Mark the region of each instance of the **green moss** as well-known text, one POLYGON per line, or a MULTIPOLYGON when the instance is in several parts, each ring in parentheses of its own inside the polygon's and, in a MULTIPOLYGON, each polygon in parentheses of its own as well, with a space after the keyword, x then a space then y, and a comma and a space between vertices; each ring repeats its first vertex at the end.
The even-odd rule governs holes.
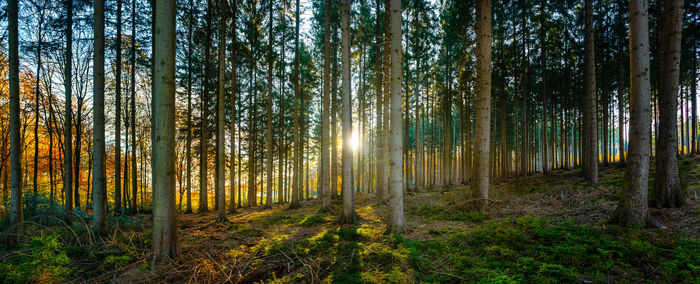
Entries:
POLYGON ((416 216, 421 216, 427 219, 432 220, 436 220, 457 221, 473 223, 484 221, 487 217, 487 216, 481 213, 475 212, 467 212, 458 210, 454 208, 447 207, 441 206, 432 206, 422 205, 420 206, 409 206, 406 211, 409 214, 416 216))
POLYGON ((419 278, 427 282, 446 282, 461 279, 468 282, 528 282, 541 283, 586 281, 605 282, 611 279, 661 279, 667 282, 695 282, 700 275, 700 244, 696 241, 679 241, 673 240, 653 241, 636 232, 623 232, 619 235, 599 228, 575 225, 571 222, 554 225, 541 218, 524 217, 518 219, 486 222, 473 230, 421 241, 401 240, 408 250, 410 265, 416 268, 419 278), (664 271, 644 269, 646 267, 657 267, 661 263, 664 271), (440 263, 439 270, 435 267, 440 263))
POLYGON ((318 224, 323 223, 328 221, 328 217, 324 214, 316 214, 312 215, 308 215, 304 217, 301 221, 297 223, 298 225, 310 227, 318 224))

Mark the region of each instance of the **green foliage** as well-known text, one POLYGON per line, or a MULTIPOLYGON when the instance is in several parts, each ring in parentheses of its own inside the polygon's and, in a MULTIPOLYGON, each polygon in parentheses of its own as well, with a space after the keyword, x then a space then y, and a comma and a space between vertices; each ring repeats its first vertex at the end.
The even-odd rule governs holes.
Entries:
POLYGON ((14 257, 10 258, 4 263, 0 265, 0 282, 13 282, 17 283, 36 282, 46 283, 47 282, 58 282, 65 281, 71 272, 73 270, 67 266, 72 262, 67 255, 63 244, 59 239, 58 234, 44 234, 42 230, 40 234, 32 238, 30 242, 22 246, 23 249, 17 252, 14 257))
POLYGON ((697 264, 700 260, 700 244, 696 241, 679 241, 674 244, 674 240, 658 241, 653 242, 640 236, 634 232, 627 232, 617 236, 603 229, 577 225, 570 222, 553 226, 541 218, 524 217, 512 220, 486 222, 474 230, 424 241, 402 240, 410 252, 411 265, 416 267, 420 278, 429 282, 456 281, 455 275, 472 282, 500 282, 504 283, 527 282, 541 283, 585 281, 604 282, 610 279, 660 279, 671 282, 692 281, 700 276, 697 264), (436 269, 431 260, 444 259, 445 263, 436 269), (648 270, 644 268, 657 266, 661 263, 664 271, 648 270), (675 246, 672 253, 668 246, 675 246))

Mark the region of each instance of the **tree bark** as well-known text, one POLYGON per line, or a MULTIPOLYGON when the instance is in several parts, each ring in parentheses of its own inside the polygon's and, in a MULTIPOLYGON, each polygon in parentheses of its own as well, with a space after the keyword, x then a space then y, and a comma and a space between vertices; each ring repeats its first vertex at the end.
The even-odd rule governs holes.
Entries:
MULTIPOLYGON (((192 213, 192 202, 191 195, 192 183, 191 179, 192 171, 192 157, 191 153, 192 143, 192 78, 192 49, 193 41, 192 37, 194 26, 194 17, 191 13, 188 20, 187 39, 188 43, 187 50, 187 122, 186 161, 186 193, 187 197, 186 199, 187 205, 184 213, 187 214, 192 213)), ((192 13, 194 6, 193 0, 189 0, 189 11, 192 13)))
MULTIPOLYGON (((489 158, 491 107, 491 41, 492 37, 491 30, 491 0, 478 0, 477 5, 477 49, 477 78, 476 82, 477 91, 476 114, 475 133, 474 182, 471 184, 475 191, 476 198, 485 200, 488 199, 489 183, 489 158)), ((482 208, 487 204, 484 201, 482 208)))
POLYGON ((322 205, 321 210, 326 211, 330 210, 331 202, 330 196, 329 163, 329 129, 330 107, 330 7, 331 5, 330 0, 324 0, 324 22, 323 41, 324 45, 323 50, 324 55, 323 70, 323 89, 322 106, 321 129, 321 156, 319 177, 320 183, 320 190, 322 205))
POLYGON ((295 47, 294 70, 294 133, 293 137, 294 137, 293 174, 292 196, 289 208, 291 209, 299 207, 299 198, 301 190, 301 163, 300 156, 302 149, 301 141, 300 116, 300 100, 299 77, 299 47, 300 1, 296 0, 295 27, 295 47))
MULTIPOLYGON (((115 91, 115 147, 114 170, 115 177, 114 184, 114 200, 115 204, 114 213, 117 214, 121 213, 121 166, 121 99, 122 51, 122 32, 121 28, 122 22, 122 0, 117 0, 117 24, 116 28, 117 32, 115 49, 116 53, 115 91)), ((134 43, 135 35, 132 33, 132 46, 134 43)))
POLYGON ((200 169, 199 204, 198 212, 204 212, 208 211, 208 138, 207 132, 208 124, 208 115, 209 109, 208 105, 210 66, 209 68, 210 58, 211 32, 211 26, 212 22, 211 15, 211 0, 207 0, 206 29, 205 50, 204 67, 204 77, 202 78, 203 90, 201 94, 201 105, 200 140, 200 158, 199 165, 200 169))
POLYGON ((273 147, 272 140, 273 142, 272 113, 272 90, 273 56, 273 12, 272 14, 273 1, 269 0, 269 17, 268 21, 269 25, 268 44, 268 92, 266 102, 267 126, 267 132, 268 136, 266 140, 266 164, 267 170, 266 198, 265 207, 268 208, 272 208, 273 182, 273 147))
POLYGON ((153 235, 152 239, 153 265, 159 265, 169 259, 178 259, 179 253, 175 207, 175 178, 174 174, 175 140, 175 48, 176 6, 174 1, 156 1, 155 11, 154 58, 154 114, 153 160, 152 164, 153 178, 153 235))
POLYGON ((595 63, 594 36, 592 0, 585 0, 585 22, 584 57, 584 91, 585 95, 584 104, 584 116, 583 120, 584 124, 584 149, 585 178, 588 183, 594 185, 598 183, 598 148, 596 100, 595 63))
POLYGON ((93 182, 93 229, 97 235, 103 234, 105 229, 106 199, 105 158, 105 126, 104 103, 104 86, 105 82, 104 63, 105 50, 104 46, 105 42, 105 21, 104 0, 94 0, 94 53, 93 66, 94 70, 93 75, 94 79, 93 84, 93 112, 94 116, 93 125, 93 169, 94 173, 93 182))
MULTIPOLYGON (((66 38, 64 71, 65 103, 64 134, 64 190, 65 198, 64 202, 65 212, 65 221, 68 225, 72 224, 72 213, 73 209, 72 188, 73 177, 72 166, 72 102, 72 27, 73 21, 72 17, 73 11, 73 4, 72 0, 65 0, 66 18, 66 38)), ((17 158, 17 167, 16 177, 19 177, 20 172, 19 167, 19 155, 17 158)), ((12 186, 15 187, 15 181, 12 179, 12 186)), ((17 187, 19 190, 19 178, 17 181, 17 187)))
POLYGON ((401 23, 402 19, 401 10, 401 0, 391 0, 391 4, 390 8, 391 14, 390 26, 391 32, 391 106, 390 163, 390 184, 389 189, 390 221, 390 227, 389 231, 393 233, 402 233, 405 229, 405 224, 403 208, 403 191, 404 187, 403 172, 403 149, 402 132, 403 128, 402 121, 402 78, 403 52, 401 42, 402 36, 401 23))
MULTIPOLYGON (((236 206, 235 189, 236 181, 236 157, 235 153, 236 145, 235 141, 236 125, 236 113, 237 115, 236 105, 238 93, 237 84, 237 75, 236 62, 237 56, 236 51, 237 45, 236 30, 237 4, 236 0, 232 0, 231 4, 232 6, 232 21, 231 36, 232 44, 230 61, 232 66, 231 89, 230 104, 231 102, 231 115, 230 138, 231 146, 230 169, 230 196, 229 213, 237 213, 236 206)), ((238 200, 240 201, 240 194, 239 192, 238 200)))
POLYGON ((620 201, 610 221, 623 226, 641 226, 649 223, 653 220, 650 215, 647 201, 649 166, 650 120, 649 54, 648 17, 648 5, 646 0, 630 0, 630 27, 630 131, 628 157, 628 164, 625 170, 624 181, 620 201))
POLYGON ((661 68, 660 72, 659 115, 659 131, 658 144, 656 148, 656 177, 654 189, 652 193, 652 204, 656 207, 678 207, 685 203, 681 188, 677 157, 678 146, 677 135, 677 102, 681 49, 683 0, 664 0, 664 6, 662 39, 660 64, 661 68))
POLYGON ((342 130, 343 134, 342 157, 342 196, 343 204, 340 219, 341 223, 351 224, 356 222, 354 207, 353 176, 353 151, 350 143, 352 132, 351 81, 351 67, 350 24, 351 0, 342 0, 341 5, 341 24, 342 80, 342 130))
POLYGON ((225 81, 226 61, 226 48, 227 6, 228 0, 220 0, 220 10, 221 16, 220 20, 218 54, 218 81, 217 106, 217 129, 216 152, 217 157, 216 162, 216 197, 218 201, 217 212, 217 222, 224 222, 228 220, 226 214, 226 192, 225 188, 226 178, 225 169, 226 171, 225 146, 225 103, 224 99, 226 85, 225 81))
POLYGON ((20 112, 19 59, 19 44, 18 21, 18 0, 9 0, 7 8, 8 14, 9 46, 9 74, 10 118, 10 152, 11 194, 10 223, 13 225, 18 225, 23 221, 22 200, 20 157, 20 138, 20 112))

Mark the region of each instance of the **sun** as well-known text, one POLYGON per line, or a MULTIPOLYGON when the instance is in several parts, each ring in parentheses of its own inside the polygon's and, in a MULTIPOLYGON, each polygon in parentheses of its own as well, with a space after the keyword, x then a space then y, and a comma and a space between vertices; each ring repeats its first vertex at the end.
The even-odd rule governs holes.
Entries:
POLYGON ((354 130, 350 139, 350 145, 353 151, 357 150, 359 147, 360 146, 359 135, 356 130, 354 130))

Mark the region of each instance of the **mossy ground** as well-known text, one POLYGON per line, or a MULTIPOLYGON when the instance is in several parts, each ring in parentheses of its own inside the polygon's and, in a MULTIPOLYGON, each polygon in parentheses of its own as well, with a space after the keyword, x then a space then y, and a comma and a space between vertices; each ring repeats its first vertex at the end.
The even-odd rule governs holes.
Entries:
MULTIPOLYGON (((243 209, 230 216, 228 223, 215 223, 216 213, 179 215, 181 261, 155 269, 149 266, 150 216, 142 215, 128 220, 112 219, 111 223, 121 225, 107 237, 75 241, 89 232, 78 225, 48 232, 18 248, 8 249, 3 253, 3 271, 15 271, 11 274, 0 272, 0 282, 44 280, 86 282, 228 282, 303 283, 326 282, 346 283, 477 282, 491 283, 606 282, 700 283, 700 160, 682 159, 680 163, 688 205, 671 209, 652 209, 652 214, 669 228, 664 230, 642 228, 624 229, 604 223, 616 207, 624 171, 613 167, 601 168, 600 185, 592 187, 585 184, 578 170, 557 170, 546 176, 539 174, 518 178, 500 178, 493 181, 490 203, 483 213, 468 209, 469 190, 463 186, 412 191, 405 196, 407 232, 400 235, 386 234, 387 207, 376 203, 372 194, 357 194, 356 199, 357 225, 341 225, 335 222, 337 214, 319 213, 319 201, 304 201, 299 209, 287 210, 285 205, 275 205, 271 211, 259 208, 243 209)), ((334 199, 332 212, 340 212, 340 202, 334 199)))

